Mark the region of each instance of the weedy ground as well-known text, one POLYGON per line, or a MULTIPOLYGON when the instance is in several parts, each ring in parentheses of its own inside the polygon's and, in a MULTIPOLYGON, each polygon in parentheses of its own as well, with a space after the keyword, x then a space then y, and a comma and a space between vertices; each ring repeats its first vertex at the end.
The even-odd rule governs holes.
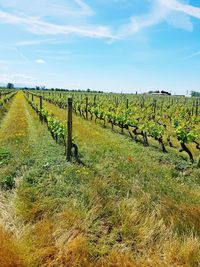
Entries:
MULTIPOLYGON (((8 113, 3 119, 0 130, 0 181, 1 185, 0 206, 0 237, 3 236, 4 241, 0 246, 0 266, 80 266, 115 267, 128 266, 132 267, 177 266, 191 267, 200 266, 200 171, 185 160, 181 159, 170 153, 165 155, 153 148, 144 148, 125 137, 74 116, 74 134, 84 166, 73 163, 65 163, 64 148, 53 141, 45 125, 40 122, 37 116, 23 97, 23 93, 19 92, 13 100, 8 113)), ((66 111, 45 102, 44 106, 53 112, 55 117, 66 123, 66 111)))
POLYGON ((3 105, 4 106, 0 106, 0 124, 1 122, 2 121, 10 106, 11 102, 10 100, 8 103, 3 105))

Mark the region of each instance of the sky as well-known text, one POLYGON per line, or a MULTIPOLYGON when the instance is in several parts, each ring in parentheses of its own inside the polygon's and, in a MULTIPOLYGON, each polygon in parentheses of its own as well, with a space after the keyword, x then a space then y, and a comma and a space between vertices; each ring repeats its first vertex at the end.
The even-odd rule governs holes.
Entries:
POLYGON ((152 90, 167 90, 174 94, 185 94, 187 90, 200 91, 200 0, 60 0, 0 0, 0 84, 11 82, 18 85, 35 86, 45 86, 49 88, 88 89, 99 90, 110 92, 122 92, 126 93, 145 92, 152 90))

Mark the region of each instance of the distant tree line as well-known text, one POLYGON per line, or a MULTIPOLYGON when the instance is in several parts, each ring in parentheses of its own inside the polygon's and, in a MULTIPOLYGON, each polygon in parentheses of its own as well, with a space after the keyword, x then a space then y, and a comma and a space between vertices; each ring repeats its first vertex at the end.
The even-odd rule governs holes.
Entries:
POLYGON ((24 87, 23 90, 41 90, 56 91, 60 91, 69 92, 67 91, 74 92, 81 92, 96 93, 103 93, 103 91, 98 91, 89 89, 85 90, 78 89, 74 90, 76 89, 66 89, 54 88, 48 89, 43 86, 42 87, 38 86, 34 87, 36 88, 32 88, 24 87))
POLYGON ((163 90, 161 91, 157 90, 155 91, 150 91, 147 93, 151 94, 155 93, 159 94, 160 93, 161 94, 170 95, 172 94, 168 92, 163 90))
POLYGON ((194 97, 200 97, 200 92, 192 91, 191 92, 191 96, 194 97))

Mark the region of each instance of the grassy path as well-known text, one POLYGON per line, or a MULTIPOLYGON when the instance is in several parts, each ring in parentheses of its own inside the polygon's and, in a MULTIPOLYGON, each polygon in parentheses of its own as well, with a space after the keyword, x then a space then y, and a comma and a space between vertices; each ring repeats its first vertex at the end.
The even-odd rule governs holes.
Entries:
MULTIPOLYGON (((19 92, 12 103, 9 111, 2 122, 0 132, 0 185, 6 185, 15 180, 17 187, 9 191, 1 190, 0 197, 0 236, 4 237, 5 242, 0 245, 0 266, 47 266, 58 267, 62 266, 79 267, 121 267, 125 266, 136 267, 173 266, 198 267, 200 260, 200 194, 199 188, 200 174, 199 170, 190 168, 185 162, 170 159, 168 155, 164 155, 153 149, 146 149, 132 142, 123 136, 118 135, 75 116, 74 125, 75 142, 78 144, 82 159, 86 163, 86 167, 65 163, 64 149, 53 141, 45 125, 40 122, 37 116, 24 99, 23 93, 19 92), (5 259, 10 259, 11 265, 5 265, 5 259)), ((53 112, 58 119, 65 122, 67 112, 46 102, 44 106, 53 112)))
POLYGON ((1 124, 1 123, 5 115, 8 111, 11 104, 13 100, 13 98, 11 98, 7 103, 2 106, 0 106, 0 126, 1 124))
MULTIPOLYGON (((37 117, 28 105, 25 100, 22 93, 18 93, 12 102, 9 111, 2 121, 0 132, 0 184, 3 189, 11 189, 17 186, 20 181, 33 170, 41 169, 42 165, 60 162, 64 162, 63 154, 59 146, 55 144, 50 135, 47 131, 45 126, 42 126, 37 117)), ((17 214, 17 210, 15 206, 15 201, 18 196, 16 190, 9 191, 1 190, 0 193, 0 225, 4 228, 1 228, 1 235, 7 236, 6 231, 13 233, 17 241, 22 235, 24 224, 23 220, 21 220, 17 214)), ((9 247, 2 255, 0 252, 0 266, 4 266, 2 262, 3 262, 9 252, 9 247)), ((14 252, 16 250, 12 248, 13 241, 8 238, 8 243, 13 253, 14 261, 16 261, 17 257, 14 252)), ((7 245, 2 244, 2 249, 7 245)), ((11 267, 15 265, 7 265, 11 267)))
POLYGON ((48 154, 52 160, 60 160, 60 157, 63 156, 59 146, 54 143, 49 134, 46 130, 46 126, 42 126, 35 114, 28 105, 25 100, 22 93, 18 93, 10 108, 10 109, 3 121, 0 130, 1 154, 2 161, 1 164, 1 177, 6 177, 10 176, 14 177, 19 175, 25 171, 25 170, 34 165, 41 165, 49 160, 48 154))

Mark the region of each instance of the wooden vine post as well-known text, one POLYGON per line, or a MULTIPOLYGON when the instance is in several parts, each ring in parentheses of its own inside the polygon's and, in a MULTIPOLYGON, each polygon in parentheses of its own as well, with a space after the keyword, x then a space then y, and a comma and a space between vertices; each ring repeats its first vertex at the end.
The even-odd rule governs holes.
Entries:
POLYGON ((42 104, 42 96, 39 96, 40 100, 40 111, 41 111, 43 107, 42 104))
POLYGON ((86 97, 86 120, 88 120, 88 97, 86 97))
POLYGON ((66 154, 67 158, 67 161, 70 161, 71 160, 72 152, 72 97, 69 97, 68 100, 68 113, 67 130, 67 138, 66 147, 67 145, 66 149, 67 155, 66 154))
POLYGON ((193 99, 192 106, 192 112, 191 110, 192 113, 192 117, 194 115, 195 103, 195 101, 193 99))
POLYGON ((155 116, 156 113, 157 103, 156 99, 154 99, 153 104, 153 112, 155 116))
POLYGON ((129 107, 129 99, 126 99, 126 109, 130 108, 129 107))
POLYGON ((39 105, 40 113, 39 111, 40 120, 43 121, 42 114, 42 107, 43 109, 42 100, 42 96, 39 96, 39 105))
POLYGON ((94 97, 94 107, 96 107, 96 94, 94 97))
POLYGON ((196 118, 198 115, 198 110, 199 102, 197 97, 196 99, 196 108, 195 112, 196 118))
POLYGON ((118 106, 119 101, 118 103, 118 97, 116 97, 116 109, 118 106))

